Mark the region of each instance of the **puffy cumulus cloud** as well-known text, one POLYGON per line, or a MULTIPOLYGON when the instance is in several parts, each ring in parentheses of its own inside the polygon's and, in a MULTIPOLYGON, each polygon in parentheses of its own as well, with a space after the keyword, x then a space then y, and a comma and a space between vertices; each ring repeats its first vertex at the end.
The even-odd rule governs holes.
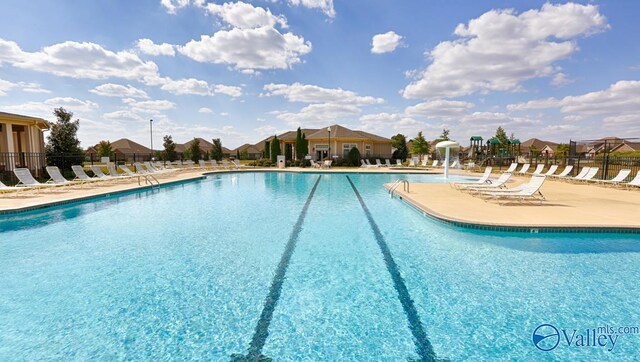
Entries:
POLYGON ((145 119, 137 113, 134 112, 130 110, 117 110, 119 111, 115 111, 102 114, 104 118, 110 120, 128 120, 141 121, 145 119))
MULTIPOLYGON (((193 1, 189 0, 161 0, 161 5, 166 9, 168 13, 173 14, 174 14, 178 11, 177 10, 185 7, 189 5, 193 1)), ((193 2, 197 4, 202 4, 204 0, 194 0, 193 2)))
POLYGON ((277 84, 271 83, 264 86, 264 90, 268 92, 263 96, 282 96, 291 102, 316 103, 345 103, 358 106, 383 103, 384 99, 368 96, 359 96, 356 92, 348 91, 338 88, 325 88, 314 85, 307 85, 299 83, 287 84, 277 84))
POLYGON ((230 64, 239 69, 284 69, 289 68, 294 64, 301 62, 300 57, 311 51, 311 43, 291 33, 282 34, 274 28, 268 27, 245 29, 234 28, 230 30, 222 30, 215 33, 211 36, 202 35, 200 40, 193 40, 178 49, 186 56, 198 62, 220 64, 230 64))
POLYGON ((170 101, 166 100, 150 100, 140 101, 130 98, 124 98, 123 101, 131 112, 147 114, 159 114, 163 111, 169 110, 175 108, 176 104, 170 101))
POLYGON ((390 32, 374 35, 372 39, 372 44, 371 53, 378 54, 392 52, 401 44, 402 36, 399 35, 392 31, 388 31, 390 32))
POLYGON ((214 86, 214 92, 218 94, 224 94, 229 96, 235 98, 242 96, 242 87, 224 85, 220 84, 218 84, 214 86))
POLYGON ((62 107, 69 111, 74 113, 74 118, 79 118, 83 119, 93 114, 93 112, 100 108, 98 104, 89 100, 83 100, 71 97, 53 97, 40 102, 33 101, 14 105, 3 106, 2 110, 7 112, 27 114, 46 119, 53 119, 53 112, 54 108, 62 107))
POLYGON ((211 114, 213 113, 213 110, 209 108, 205 107, 200 107, 202 108, 199 108, 198 112, 200 113, 211 114))
POLYGON ((439 99, 437 99, 417 104, 413 106, 410 106, 405 109, 405 114, 414 117, 418 116, 428 118, 436 118, 449 119, 453 117, 464 115, 470 109, 474 107, 473 103, 461 101, 454 101, 439 99))
POLYGON ((136 47, 143 53, 148 55, 157 56, 161 55, 170 56, 175 56, 174 46, 170 44, 166 43, 159 44, 155 44, 151 39, 144 38, 137 41, 136 47))
POLYGON ((471 21, 466 25, 462 24, 458 25, 454 32, 460 39, 442 42, 427 54, 431 62, 417 80, 408 85, 403 91, 404 98, 458 97, 478 92, 505 91, 516 91, 521 89, 521 82, 528 79, 550 76, 559 71, 554 63, 569 56, 578 50, 575 38, 599 32, 608 28, 606 17, 600 14, 597 6, 570 3, 557 5, 547 3, 540 9, 529 10, 518 15, 512 10, 492 10, 471 21))
POLYGON ((130 85, 123 85, 110 83, 106 83, 98 86, 90 90, 92 93, 103 96, 114 97, 120 97, 143 98, 148 98, 147 93, 141 90, 130 85))
POLYGON ((509 111, 522 111, 536 109, 542 109, 555 107, 559 105, 559 101, 552 97, 551 98, 536 100, 531 100, 526 102, 520 103, 510 104, 506 106, 509 111))
POLYGON ((162 85, 160 87, 161 89, 176 95, 199 95, 206 96, 212 94, 210 85, 205 81, 192 78, 184 79, 174 80, 170 78, 163 78, 161 81, 162 85))
POLYGON ((568 78, 567 78, 566 74, 560 72, 556 74, 555 74, 551 80, 550 83, 552 85, 558 87, 569 84, 573 82, 574 81, 568 78))
POLYGON ((464 124, 471 125, 496 126, 505 126, 521 124, 532 125, 541 124, 540 120, 523 117, 515 117, 506 113, 496 112, 473 112, 460 118, 460 122, 464 124))
POLYGON ((241 71, 260 69, 286 69, 297 63, 302 62, 301 57, 311 51, 312 45, 302 37, 289 32, 281 32, 277 27, 283 29, 287 27, 286 19, 282 16, 273 15, 269 10, 242 2, 219 4, 207 4, 206 9, 231 28, 220 30, 211 35, 201 35, 200 40, 191 40, 183 46, 178 46, 178 51, 184 55, 198 62, 218 64, 228 64, 241 71))
POLYGON ((34 93, 50 93, 50 91, 41 87, 40 83, 26 82, 22 82, 14 83, 6 80, 0 79, 0 96, 4 96, 7 95, 7 92, 15 88, 19 89, 25 92, 34 93))
POLYGON ((221 4, 209 3, 206 7, 208 12, 221 18, 226 23, 233 27, 241 29, 247 29, 263 27, 275 27, 277 23, 283 28, 287 28, 287 22, 284 16, 274 16, 269 9, 266 9, 242 2, 235 3, 227 3, 221 4))
POLYGON ((14 42, 0 39, 0 64, 5 63, 20 68, 49 73, 54 75, 75 78, 94 79, 119 78, 140 80, 146 77, 157 77, 158 67, 154 62, 144 62, 134 53, 127 51, 114 52, 106 49, 96 43, 67 41, 46 47, 36 52, 25 52, 14 42))
POLYGON ((4 96, 8 94, 6 93, 13 88, 14 88, 16 84, 2 79, 0 79, 0 96, 4 96))
POLYGON ((275 84, 271 83, 264 86, 265 93, 260 95, 266 97, 277 96, 281 96, 290 102, 310 103, 297 112, 277 112, 276 116, 290 125, 295 126, 303 125, 308 126, 320 126, 329 122, 358 116, 362 111, 362 107, 369 105, 384 103, 384 99, 367 96, 361 96, 354 92, 345 90, 338 88, 325 88, 313 85, 307 85, 299 83, 287 84, 275 84))
POLYGON ((301 6, 313 9, 319 9, 326 15, 331 18, 334 18, 336 14, 333 3, 333 0, 288 0, 289 4, 296 6, 301 6))

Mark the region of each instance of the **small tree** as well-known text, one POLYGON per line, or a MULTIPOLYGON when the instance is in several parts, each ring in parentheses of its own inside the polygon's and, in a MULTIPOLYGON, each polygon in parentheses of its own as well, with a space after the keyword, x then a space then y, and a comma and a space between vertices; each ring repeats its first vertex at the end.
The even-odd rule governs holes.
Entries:
POLYGON ((361 155, 357 147, 352 147, 347 156, 347 158, 349 165, 354 166, 358 166, 360 162, 361 156, 361 155))
POLYGON ((185 158, 190 159, 195 162, 197 162, 200 160, 202 151, 201 150, 199 144, 199 142, 195 137, 185 152, 185 158))
POLYGON ((248 160, 249 158, 248 152, 246 147, 241 153, 241 159, 248 160))
POLYGON ((73 113, 67 111, 62 107, 54 109, 53 113, 57 119, 56 123, 51 124, 51 128, 50 133, 47 137, 48 142, 45 148, 46 156, 48 164, 57 166, 62 169, 70 169, 71 165, 81 163, 84 159, 84 153, 80 146, 80 142, 77 137, 77 132, 79 128, 79 120, 72 121, 73 113))
POLYGON ((506 132, 500 125, 496 130, 495 136, 499 141, 500 139, 501 144, 506 145, 509 139, 507 136, 506 132))
POLYGON ((303 139, 303 135, 300 127, 298 127, 296 133, 295 148, 295 152, 296 160, 302 160, 306 154, 304 152, 303 139))
POLYGON ((272 163, 276 163, 277 161, 277 156, 280 155, 281 151, 280 147, 280 143, 277 137, 274 134, 274 138, 271 140, 270 157, 272 163))
POLYGON ((291 160, 293 155, 292 154, 292 145, 290 144, 286 144, 285 147, 285 159, 287 160, 291 160))
POLYGON ((307 155, 309 154, 308 143, 306 139, 306 134, 303 133, 302 136, 302 142, 303 158, 307 155))
POLYGON ((113 155, 113 151, 111 145, 109 141, 103 141, 105 140, 101 141, 100 142, 97 147, 97 155, 99 158, 103 157, 107 157, 111 158, 113 155))
POLYGON ((430 150, 430 145, 425 139, 423 136, 421 130, 413 140, 412 149, 412 154, 416 154, 420 155, 421 158, 423 154, 428 154, 430 150))
POLYGON ((240 160, 241 159, 240 150, 238 149, 236 149, 236 159, 240 160))
POLYGON ((177 158, 177 152, 175 151, 176 145, 172 140, 172 136, 166 134, 163 138, 163 144, 164 150, 162 156, 165 161, 175 161, 177 158))
POLYGON ((271 143, 270 141, 265 141, 265 146, 263 152, 263 158, 268 159, 270 159, 270 155, 271 143))
POLYGON ((448 141, 450 140, 449 133, 450 135, 450 130, 446 129, 443 129, 441 135, 436 139, 440 142, 441 141, 448 141))
POLYGON ((220 161, 222 160, 224 156, 220 139, 218 138, 212 140, 213 146, 211 150, 211 153, 210 158, 213 160, 220 161))
POLYGON ((392 143, 392 147, 396 149, 393 153, 392 157, 395 159, 401 159, 403 162, 407 158, 408 154, 408 150, 406 140, 406 136, 402 134, 398 134, 391 137, 392 143))
POLYGON ((557 147, 556 151, 556 155, 560 156, 560 157, 564 158, 568 157, 570 150, 570 145, 568 144, 558 144, 557 147))

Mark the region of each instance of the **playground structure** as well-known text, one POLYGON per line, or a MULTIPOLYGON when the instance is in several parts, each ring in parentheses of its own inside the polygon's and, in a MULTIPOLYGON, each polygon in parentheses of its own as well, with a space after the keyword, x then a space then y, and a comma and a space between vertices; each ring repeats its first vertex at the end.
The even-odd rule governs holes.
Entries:
POLYGON ((521 143, 519 139, 510 139, 503 142, 496 137, 492 137, 485 142, 481 136, 472 136, 470 139, 470 146, 465 157, 478 165, 496 166, 497 165, 501 166, 516 161, 521 154, 521 143))

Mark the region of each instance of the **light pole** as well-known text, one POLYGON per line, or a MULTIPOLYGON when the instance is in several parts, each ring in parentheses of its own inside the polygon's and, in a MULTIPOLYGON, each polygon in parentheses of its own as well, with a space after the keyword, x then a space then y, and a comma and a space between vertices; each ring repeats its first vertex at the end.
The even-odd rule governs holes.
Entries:
POLYGON ((154 120, 150 119, 150 138, 151 154, 152 152, 151 158, 153 158, 153 138, 152 125, 153 121, 154 120))
POLYGON ((331 131, 330 125, 327 129, 328 131, 328 138, 329 142, 328 149, 328 158, 331 159, 331 143, 330 139, 331 131))

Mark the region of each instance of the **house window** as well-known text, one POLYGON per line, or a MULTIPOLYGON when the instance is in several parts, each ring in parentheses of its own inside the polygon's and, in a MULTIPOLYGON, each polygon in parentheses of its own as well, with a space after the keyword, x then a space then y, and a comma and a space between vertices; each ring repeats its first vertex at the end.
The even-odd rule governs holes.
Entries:
POLYGON ((349 153, 352 148, 357 148, 357 145, 355 144, 350 144, 347 143, 343 144, 343 157, 347 157, 349 153))
POLYGON ((365 145, 365 155, 367 156, 371 156, 371 145, 365 145))

